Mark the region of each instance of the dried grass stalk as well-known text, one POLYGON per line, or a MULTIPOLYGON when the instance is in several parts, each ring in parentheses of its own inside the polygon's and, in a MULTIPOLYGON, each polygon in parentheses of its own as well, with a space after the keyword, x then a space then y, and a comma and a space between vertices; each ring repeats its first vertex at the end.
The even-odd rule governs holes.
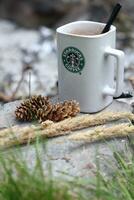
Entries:
POLYGON ((106 139, 122 137, 128 136, 130 134, 134 134, 134 126, 129 124, 130 123, 125 123, 127 124, 114 125, 116 126, 109 127, 105 128, 107 127, 100 127, 96 128, 93 130, 86 131, 79 133, 76 134, 68 137, 70 138, 68 139, 78 141, 82 140, 88 142, 95 142, 99 140, 106 139))
POLYGON ((19 126, 15 126, 8 128, 5 129, 0 131, 0 140, 3 138, 11 136, 15 136, 16 134, 16 137, 21 134, 25 133, 26 132, 27 133, 31 131, 31 130, 36 131, 38 131, 42 129, 43 128, 39 125, 36 126, 34 125, 30 126, 27 126, 23 127, 19 126))
MULTIPOLYGON (((49 127, 55 127, 55 129, 59 130, 59 129, 65 132, 67 131, 78 130, 84 128, 86 128, 94 126, 106 124, 106 123, 122 119, 129 119, 130 121, 134 121, 134 114, 127 112, 105 112, 107 113, 102 113, 91 115, 89 114, 78 116, 74 118, 70 118, 62 121, 58 123, 53 124, 49 127)), ((42 125, 42 127, 44 127, 46 126, 46 122, 43 122, 42 125)))
POLYGON ((59 131, 59 132, 63 131, 65 132, 66 131, 78 130, 84 128, 100 125, 102 125, 109 122, 118 120, 123 119, 128 119, 133 122, 134 118, 134 114, 127 112, 105 112, 107 113, 102 113, 91 115, 89 114, 77 116, 73 118, 69 118, 57 123, 53 123, 52 121, 48 120, 42 123, 41 125, 21 127, 19 126, 14 126, 10 128, 6 129, 0 131, 0 138, 3 137, 5 137, 12 133, 19 135, 20 133, 22 134, 26 132, 31 132, 31 130, 39 131, 40 130, 48 128, 53 128, 53 127, 59 131), (60 131, 59 130, 60 128, 60 131))
POLYGON ((113 112, 109 112, 107 113, 103 113, 92 115, 83 115, 72 118, 66 119, 60 122, 56 123, 49 121, 42 123, 42 125, 27 127, 21 127, 17 126, 12 128, 13 129, 8 129, 0 131, 0 146, 4 147, 27 143, 29 140, 29 142, 33 142, 36 138, 38 136, 43 138, 44 137, 48 137, 48 138, 67 134, 71 133, 69 132, 75 130, 80 130, 80 129, 98 125, 102 125, 108 122, 126 118, 130 120, 134 120, 134 115, 130 113, 126 112, 118 113, 113 112))

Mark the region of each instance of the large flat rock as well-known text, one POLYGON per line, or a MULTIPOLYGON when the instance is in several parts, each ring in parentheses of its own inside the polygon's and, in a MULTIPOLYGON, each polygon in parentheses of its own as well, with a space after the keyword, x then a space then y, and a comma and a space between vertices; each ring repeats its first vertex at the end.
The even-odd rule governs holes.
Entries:
MULTIPOLYGON (((107 171, 107 166, 106 162, 104 158, 109 158, 113 159, 111 147, 113 148, 113 150, 125 151, 127 139, 115 139, 107 141, 107 143, 101 142, 94 143, 90 144, 82 142, 73 142, 68 140, 68 136, 61 136, 63 137, 58 137, 50 139, 46 141, 44 140, 39 146, 39 150, 41 158, 43 162, 44 169, 47 170, 48 166, 48 162, 52 167, 52 171, 55 176, 59 175, 68 174, 67 177, 74 176, 84 177, 88 177, 92 175, 91 171, 97 167, 95 165, 96 161, 96 156, 98 155, 100 156, 101 168, 103 173, 111 173, 107 171)), ((0 110, 0 128, 4 128, 18 124, 18 123, 15 119, 14 113, 15 109, 20 103, 20 101, 15 101, 17 102, 12 102, 4 105, 0 110)), ((34 143, 28 146, 20 146, 21 151, 28 163, 31 168, 34 165, 36 156, 34 143)), ((114 100, 112 104, 101 112, 108 111, 126 111, 131 112, 131 108, 129 104, 121 102, 114 100)), ((18 149, 15 146, 12 150, 17 153, 18 149)), ((9 153, 10 149, 7 149, 6 152, 9 153)), ((52 100, 56 102, 56 99, 52 100)), ((26 124, 20 124, 22 126, 26 124)))

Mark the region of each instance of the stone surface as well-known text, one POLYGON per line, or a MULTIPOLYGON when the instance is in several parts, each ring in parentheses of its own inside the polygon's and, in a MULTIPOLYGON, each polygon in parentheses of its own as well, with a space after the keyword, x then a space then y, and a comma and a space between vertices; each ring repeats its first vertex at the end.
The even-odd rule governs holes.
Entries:
MULTIPOLYGON (((114 150, 125 151, 127 139, 115 139, 107 141, 107 143, 102 142, 92 143, 90 144, 82 142, 73 142, 68 140, 68 136, 61 136, 63 137, 58 137, 42 141, 42 142, 39 146, 39 151, 41 158, 43 162, 43 166, 46 173, 49 171, 49 166, 51 165, 54 176, 62 176, 64 175, 67 179, 73 176, 84 177, 89 177, 93 175, 92 170, 96 170, 96 160, 97 152, 99 152, 101 169, 104 174, 108 174, 110 173, 107 168, 107 164, 106 159, 109 158, 113 159, 111 147, 114 150)), ((14 113, 16 106, 20 104, 20 100, 15 102, 12 102, 4 105, 0 110, 0 128, 4 128, 10 126, 18 124, 19 123, 15 120, 14 113)), ((19 147, 29 166, 31 169, 34 165, 36 156, 35 147, 35 143, 28 146, 24 145, 19 147)), ((101 112, 108 111, 127 111, 131 112, 131 108, 129 104, 121 102, 115 100, 111 105, 101 112)), ((14 147, 12 150, 17 153, 19 148, 14 147)), ((10 149, 8 149, 4 152, 9 153, 10 149)), ((53 101, 57 101, 56 97, 53 101)))
MULTIPOLYGON (((0 20, 0 38, 1 36, 0 44, 0 52, 1 50, 0 59, 0 72, 3 76, 0 76, 0 91, 7 95, 11 96, 17 86, 20 79, 25 66, 23 61, 25 60, 31 64, 29 65, 32 67, 31 74, 31 94, 37 94, 52 95, 56 93, 54 89, 56 85, 58 73, 57 70, 57 62, 55 50, 55 45, 54 40, 55 35, 52 30, 45 27, 43 27, 38 30, 30 30, 22 28, 19 28, 12 23, 4 20, 0 20), (24 49, 26 53, 24 55, 24 49), (33 59, 31 63, 30 60, 33 59)), ((17 92, 16 96, 20 96, 24 97, 29 95, 29 71, 26 71, 22 83, 18 92, 17 92)))

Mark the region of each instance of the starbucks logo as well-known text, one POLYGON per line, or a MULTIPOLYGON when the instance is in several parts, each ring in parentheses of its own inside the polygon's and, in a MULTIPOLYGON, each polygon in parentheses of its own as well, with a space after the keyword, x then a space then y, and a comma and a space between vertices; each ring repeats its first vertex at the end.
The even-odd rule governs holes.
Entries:
POLYGON ((85 63, 85 59, 81 51, 78 49, 74 47, 69 47, 65 48, 62 54, 62 60, 64 65, 67 70, 73 73, 77 73, 81 74, 82 69, 83 70, 85 63))

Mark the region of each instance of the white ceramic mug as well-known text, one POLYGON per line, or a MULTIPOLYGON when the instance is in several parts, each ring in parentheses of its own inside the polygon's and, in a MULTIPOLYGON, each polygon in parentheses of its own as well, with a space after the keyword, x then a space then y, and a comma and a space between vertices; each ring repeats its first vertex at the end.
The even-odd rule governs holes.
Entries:
POLYGON ((122 51, 115 49, 116 39, 116 29, 113 25, 108 33, 100 34, 105 24, 95 22, 87 21, 76 21, 78 22, 73 22, 60 27, 57 30, 57 37, 58 59, 59 88, 59 96, 60 100, 68 100, 73 99, 77 100, 80 104, 81 112, 87 112, 92 113, 97 112, 103 109, 107 106, 113 101, 113 97, 117 97, 121 95, 123 87, 124 71, 124 54, 122 51), (114 81, 114 76, 116 70, 116 81, 114 81))

